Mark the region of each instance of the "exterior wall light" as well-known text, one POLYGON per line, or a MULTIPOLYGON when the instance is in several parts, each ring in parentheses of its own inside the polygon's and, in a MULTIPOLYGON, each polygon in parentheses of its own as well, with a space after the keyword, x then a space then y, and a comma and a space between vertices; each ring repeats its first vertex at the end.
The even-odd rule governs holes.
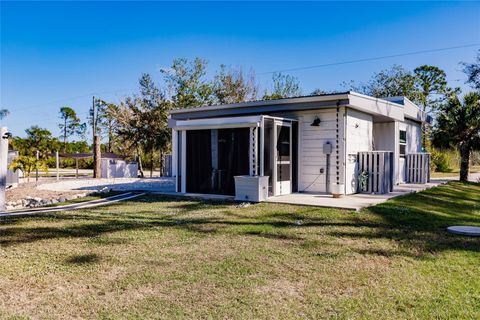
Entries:
POLYGON ((318 126, 316 127, 320 126, 320 122, 321 122, 320 118, 317 116, 315 116, 315 118, 312 123, 311 126, 318 126))

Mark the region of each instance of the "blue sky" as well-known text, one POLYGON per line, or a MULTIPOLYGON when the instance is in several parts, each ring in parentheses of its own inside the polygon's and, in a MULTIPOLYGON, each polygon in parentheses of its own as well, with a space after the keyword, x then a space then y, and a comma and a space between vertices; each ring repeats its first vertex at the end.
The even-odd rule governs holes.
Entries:
MULTIPOLYGON (((161 83, 160 68, 168 67, 174 57, 203 57, 209 61, 209 72, 211 76, 221 63, 255 70, 261 88, 270 86, 271 71, 462 45, 480 42, 480 4, 476 2, 342 2, 301 3, 277 2, 252 3, 212 2, 208 3, 112 2, 8 2, 1 1, 0 107, 10 109, 11 115, 2 121, 16 135, 24 136, 24 130, 34 124, 50 129, 54 135, 59 135, 58 122, 58 109, 64 105, 72 106, 83 119, 87 115, 92 93, 115 103, 136 90, 138 78, 142 72, 151 73, 157 82, 161 83)), ((446 71, 451 85, 466 88, 459 62, 473 60, 480 45, 475 47, 291 72, 299 79, 305 95, 317 87, 326 90, 345 90, 340 84, 348 80, 365 81, 375 72, 397 63, 411 69, 423 64, 437 65, 446 71)))

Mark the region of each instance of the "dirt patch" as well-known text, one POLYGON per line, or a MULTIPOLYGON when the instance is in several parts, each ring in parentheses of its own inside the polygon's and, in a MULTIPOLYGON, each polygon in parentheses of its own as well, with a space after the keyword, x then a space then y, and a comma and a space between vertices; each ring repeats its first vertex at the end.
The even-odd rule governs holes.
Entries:
POLYGON ((25 198, 29 196, 32 197, 36 197, 44 199, 50 199, 62 197, 80 193, 79 191, 58 191, 44 190, 40 190, 36 188, 35 182, 28 183, 24 183, 20 184, 17 188, 9 189, 6 192, 6 202, 17 201, 25 198))

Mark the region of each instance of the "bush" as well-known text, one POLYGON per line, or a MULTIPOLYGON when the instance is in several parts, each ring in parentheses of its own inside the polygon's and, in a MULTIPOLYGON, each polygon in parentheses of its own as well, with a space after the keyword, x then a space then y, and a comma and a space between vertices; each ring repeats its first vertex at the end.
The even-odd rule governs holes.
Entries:
POLYGON ((459 162, 459 158, 457 152, 454 150, 445 150, 431 149, 431 170, 438 172, 451 172, 454 168, 458 168, 459 162))
POLYGON ((471 162, 472 166, 479 166, 480 164, 480 151, 473 151, 471 155, 471 162))

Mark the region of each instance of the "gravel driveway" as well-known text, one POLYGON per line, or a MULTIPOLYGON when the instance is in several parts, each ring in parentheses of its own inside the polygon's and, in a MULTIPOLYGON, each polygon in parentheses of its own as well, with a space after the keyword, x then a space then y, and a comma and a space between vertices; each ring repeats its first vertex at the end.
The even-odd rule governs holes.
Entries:
POLYGON ((163 178, 126 178, 104 179, 71 179, 52 183, 42 184, 36 188, 43 190, 60 191, 83 190, 97 191, 106 187, 115 191, 146 191, 169 192, 174 192, 175 186, 173 178, 161 177, 163 178))

